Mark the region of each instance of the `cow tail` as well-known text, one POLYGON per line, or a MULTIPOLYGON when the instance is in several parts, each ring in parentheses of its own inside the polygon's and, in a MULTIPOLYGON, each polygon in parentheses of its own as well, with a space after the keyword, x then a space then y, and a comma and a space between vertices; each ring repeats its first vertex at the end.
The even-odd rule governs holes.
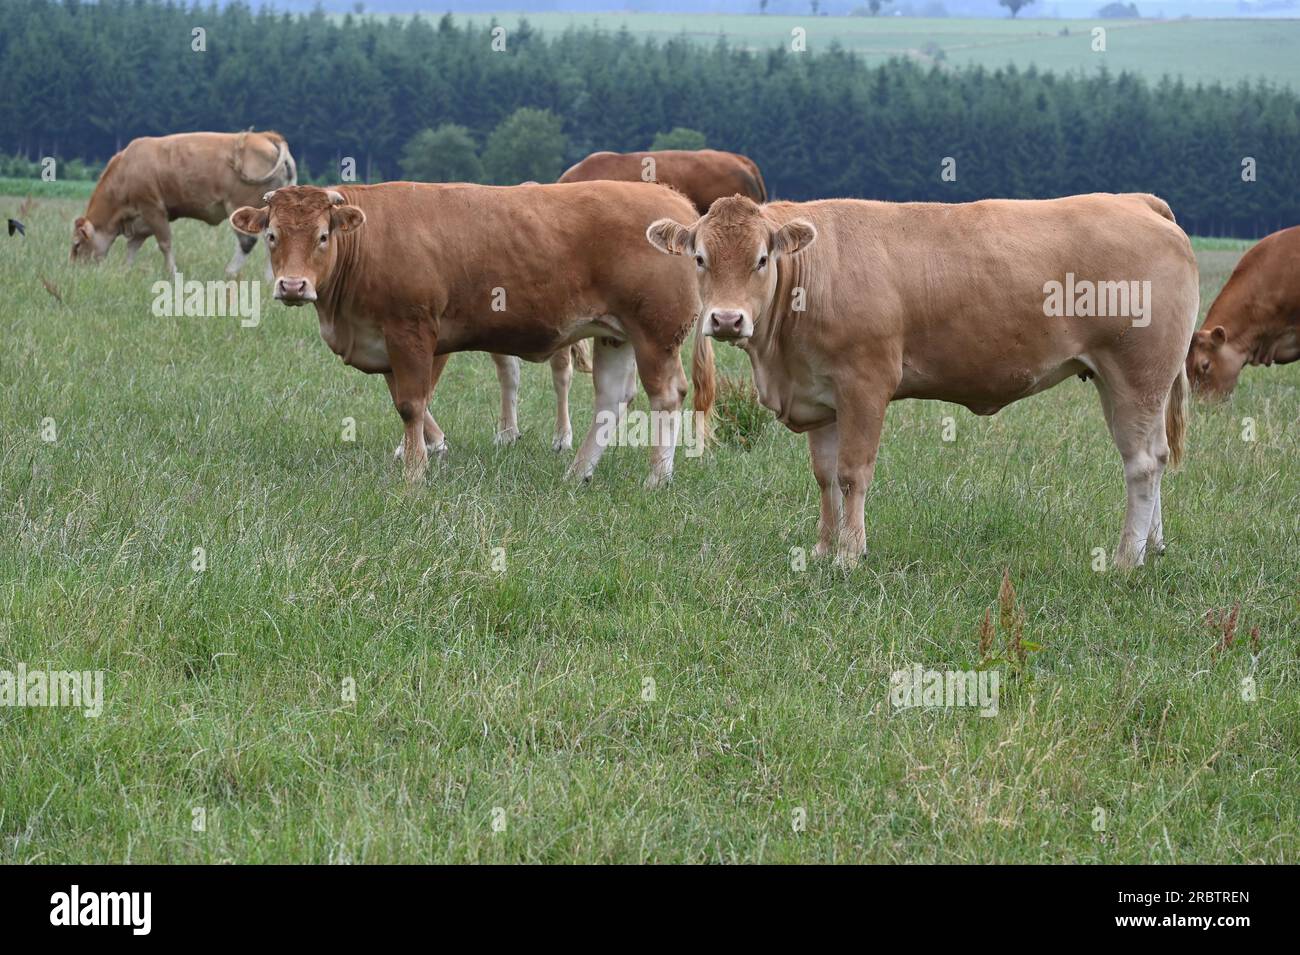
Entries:
POLYGON ((696 432, 706 447, 713 441, 712 412, 716 397, 716 370, 712 339, 704 334, 697 323, 693 352, 691 373, 693 388, 693 407, 696 413, 696 432))
POLYGON ((1178 374, 1172 384, 1165 412, 1165 420, 1166 436, 1170 451, 1169 464, 1172 469, 1178 468, 1184 456, 1188 421, 1188 381, 1185 362, 1180 362, 1178 374))
POLYGON ((589 339, 584 339, 571 346, 571 350, 573 365, 577 371, 585 373, 591 373, 592 369, 589 339))
POLYGON ((751 161, 752 172, 756 182, 760 198, 757 200, 761 204, 766 204, 769 200, 769 195, 762 175, 756 164, 751 161))

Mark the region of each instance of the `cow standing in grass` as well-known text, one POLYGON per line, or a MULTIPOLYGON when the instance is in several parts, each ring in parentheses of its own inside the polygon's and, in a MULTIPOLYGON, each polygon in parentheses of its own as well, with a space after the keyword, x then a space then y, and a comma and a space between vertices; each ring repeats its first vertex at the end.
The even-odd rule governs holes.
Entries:
POLYGON ((846 200, 758 205, 746 198, 721 199, 696 223, 659 220, 646 233, 651 245, 696 265, 702 305, 694 373, 710 394, 711 337, 738 345, 749 355, 760 400, 792 431, 807 433, 815 477, 822 491, 817 554, 836 549, 838 561, 851 565, 865 552, 864 498, 872 479, 887 405, 896 399, 925 398, 957 403, 985 415, 1076 375, 1094 378, 1109 429, 1123 459, 1128 508, 1114 562, 1132 567, 1163 547, 1160 482, 1167 463, 1177 464, 1183 450, 1187 380, 1183 364, 1200 304, 1197 263, 1188 240, 1165 203, 1154 196, 1096 194, 1041 201, 993 200, 966 204, 892 203, 846 200))
POLYGON ((1195 333, 1187 357, 1187 372, 1194 392, 1206 398, 1225 398, 1234 390, 1240 374, 1247 364, 1268 366, 1300 360, 1300 225, 1268 235, 1245 253, 1210 308, 1203 327, 1195 333))
MULTIPOLYGON (((699 301, 691 264, 661 256, 644 243, 645 228, 662 215, 691 216, 692 205, 673 191, 654 184, 603 182, 510 187, 394 182, 368 186, 282 188, 266 196, 267 206, 236 209, 231 224, 243 234, 265 236, 275 274, 274 297, 289 305, 315 304, 324 340, 346 363, 365 372, 383 374, 404 426, 403 457, 408 480, 419 480, 427 467, 428 450, 443 447, 443 436, 427 406, 450 353, 470 350, 487 351, 541 361, 587 337, 596 337, 593 359, 596 418, 570 469, 571 477, 589 479, 612 436, 602 422, 616 421, 630 399, 631 372, 638 372, 653 411, 663 412, 652 437, 649 487, 670 479, 686 383, 678 351, 698 315, 699 301)), ((696 392, 700 406, 711 399, 696 392)))
MULTIPOLYGON (((747 157, 736 153, 707 150, 671 150, 619 153, 604 151, 593 153, 568 169, 557 182, 564 183, 599 181, 657 182, 675 189, 692 203, 699 215, 703 215, 715 199, 739 194, 764 203, 767 199, 766 185, 756 163, 747 157)), ((583 371, 591 370, 584 347, 580 342, 572 348, 558 351, 550 359, 557 406, 552 445, 557 452, 572 446, 572 428, 569 409, 569 396, 574 366, 583 371)), ((520 373, 518 360, 505 356, 494 356, 502 392, 502 415, 496 443, 511 443, 518 435, 516 404, 520 373)), ((629 387, 635 389, 634 374, 629 387)))
MULTIPOLYGON (((260 204, 263 193, 296 182, 296 165, 281 134, 269 131, 232 134, 203 132, 136 138, 110 160, 98 181, 85 212, 74 224, 71 260, 96 261, 104 258, 119 235, 127 238, 127 263, 129 267, 148 236, 155 237, 169 273, 177 272, 171 241, 170 222, 180 218, 193 218, 215 225, 225 220, 236 207, 260 204)), ((237 249, 225 272, 228 277, 236 276, 256 242, 255 236, 237 235, 237 249)))

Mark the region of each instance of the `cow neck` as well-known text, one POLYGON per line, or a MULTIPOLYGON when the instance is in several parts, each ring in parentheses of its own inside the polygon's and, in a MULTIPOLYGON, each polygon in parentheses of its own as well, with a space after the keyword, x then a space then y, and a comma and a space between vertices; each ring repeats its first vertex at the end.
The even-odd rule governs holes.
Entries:
POLYGON ((351 291, 350 279, 356 270, 357 262, 360 256, 360 245, 354 233, 339 232, 333 262, 329 271, 329 279, 318 287, 318 304, 323 303, 330 317, 340 317, 343 313, 351 291))
POLYGON ((777 277, 774 293, 763 314, 759 317, 749 349, 756 357, 760 356, 766 361, 776 360, 788 337, 797 333, 796 324, 809 313, 797 313, 792 310, 794 289, 801 288, 805 290, 805 304, 809 278, 805 255, 790 256, 780 256, 776 259, 777 277))
POLYGON ((1212 305, 1204 326, 1207 330, 1222 324, 1235 351, 1242 356, 1242 364, 1261 365, 1270 348, 1276 309, 1264 308, 1251 298, 1248 287, 1243 288, 1239 283, 1235 284, 1231 280, 1212 305))

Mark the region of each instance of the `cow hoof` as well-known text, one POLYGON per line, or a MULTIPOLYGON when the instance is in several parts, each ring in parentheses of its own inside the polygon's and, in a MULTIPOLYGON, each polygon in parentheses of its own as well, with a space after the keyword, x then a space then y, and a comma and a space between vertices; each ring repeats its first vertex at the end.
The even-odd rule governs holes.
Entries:
POLYGON ((404 442, 399 442, 395 449, 393 456, 395 460, 400 461, 404 458, 404 442))
POLYGON ((552 445, 552 449, 557 452, 568 450, 572 450, 572 432, 567 433, 556 433, 553 439, 552 445))
POLYGON ((863 555, 862 553, 851 551, 842 551, 837 553, 834 562, 834 566, 845 571, 851 571, 857 567, 863 555))
POLYGON ((591 482, 595 468, 589 467, 580 467, 572 464, 566 472, 566 479, 583 485, 587 485, 591 482))
POLYGON ((672 471, 665 474, 659 474, 651 473, 644 482, 644 489, 649 490, 653 490, 670 484, 672 480, 672 471))
POLYGON ((497 432, 494 438, 494 444, 500 447, 512 445, 517 441, 520 436, 520 431, 516 428, 508 428, 497 432))
MULTIPOLYGON (((427 445, 428 453, 439 458, 445 457, 449 449, 448 444, 445 439, 439 445, 427 445)), ((399 442, 395 449, 393 456, 395 460, 400 461, 404 459, 404 442, 399 442)))
POLYGON ((831 545, 820 542, 813 547, 812 556, 816 559, 821 559, 830 556, 832 549, 831 545))

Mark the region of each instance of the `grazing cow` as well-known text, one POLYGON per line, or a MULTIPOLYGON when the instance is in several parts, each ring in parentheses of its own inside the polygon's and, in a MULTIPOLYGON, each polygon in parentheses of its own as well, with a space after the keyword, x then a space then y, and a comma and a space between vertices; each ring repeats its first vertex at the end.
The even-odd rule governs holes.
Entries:
MULTIPOLYGON (((562 183, 609 180, 634 182, 653 181, 672 187, 689 199, 702 216, 715 199, 740 193, 762 203, 768 199, 765 184, 756 164, 744 155, 714 150, 665 150, 629 153, 599 152, 590 155, 566 171, 558 181, 562 183)), ((571 448, 572 429, 569 411, 569 394, 574 368, 588 372, 590 368, 584 346, 580 344, 569 350, 558 350, 550 360, 557 407, 552 446, 556 451, 571 448)), ((502 389, 502 423, 498 432, 498 443, 508 443, 518 436, 512 395, 517 393, 519 375, 518 362, 504 356, 494 356, 502 389)))
POLYGON ((1123 460, 1128 499, 1116 561, 1131 567, 1162 546, 1160 482, 1167 461, 1179 462, 1184 438, 1187 381, 1182 364, 1198 310, 1198 268, 1188 240, 1164 202, 1152 196, 1096 194, 1041 201, 993 200, 965 204, 893 203, 847 200, 757 205, 747 198, 720 199, 693 226, 666 219, 653 223, 646 236, 658 249, 696 263, 702 306, 694 373, 703 392, 712 393, 710 337, 735 343, 749 355, 760 400, 791 430, 808 434, 813 470, 822 492, 817 555, 837 547, 837 562, 853 565, 865 550, 864 498, 872 478, 887 404, 901 398, 928 398, 957 403, 986 415, 1075 375, 1095 378, 1106 420, 1123 460))
MULTIPOLYGON (((290 305, 315 304, 324 341, 348 364, 368 373, 384 373, 394 404, 404 422, 403 457, 408 480, 418 480, 426 469, 428 448, 442 446, 442 434, 427 406, 449 354, 468 350, 489 351, 540 361, 584 338, 596 336, 593 366, 596 418, 568 473, 588 480, 612 435, 609 425, 630 401, 629 371, 636 370, 656 412, 680 412, 686 384, 678 351, 698 315, 698 295, 690 264, 658 255, 644 241, 645 228, 663 214, 690 216, 693 208, 679 195, 655 184, 610 182, 508 187, 393 182, 368 186, 282 188, 266 196, 266 207, 236 209, 231 224, 243 234, 265 235, 275 274, 274 297, 290 305)), ((679 417, 656 415, 648 487, 670 479, 679 417)))
MULTIPOLYGON (((71 257, 73 261, 101 260, 119 235, 127 237, 127 262, 130 266, 144 241, 152 234, 164 256, 168 272, 175 273, 176 266, 171 244, 170 222, 180 218, 194 218, 216 226, 240 206, 258 204, 267 190, 296 182, 296 165, 283 138, 278 132, 246 132, 236 134, 200 132, 134 139, 109 161, 97 184, 84 215, 75 221, 71 257)), ((225 269, 228 277, 237 274, 255 244, 255 236, 238 235, 236 253, 225 269)))
POLYGON ((1264 238, 1244 254, 1208 312, 1204 325, 1195 333, 1187 356, 1187 371, 1194 393, 1209 398, 1225 398, 1233 391, 1245 364, 1269 366, 1300 360, 1300 226, 1283 229, 1264 238))

